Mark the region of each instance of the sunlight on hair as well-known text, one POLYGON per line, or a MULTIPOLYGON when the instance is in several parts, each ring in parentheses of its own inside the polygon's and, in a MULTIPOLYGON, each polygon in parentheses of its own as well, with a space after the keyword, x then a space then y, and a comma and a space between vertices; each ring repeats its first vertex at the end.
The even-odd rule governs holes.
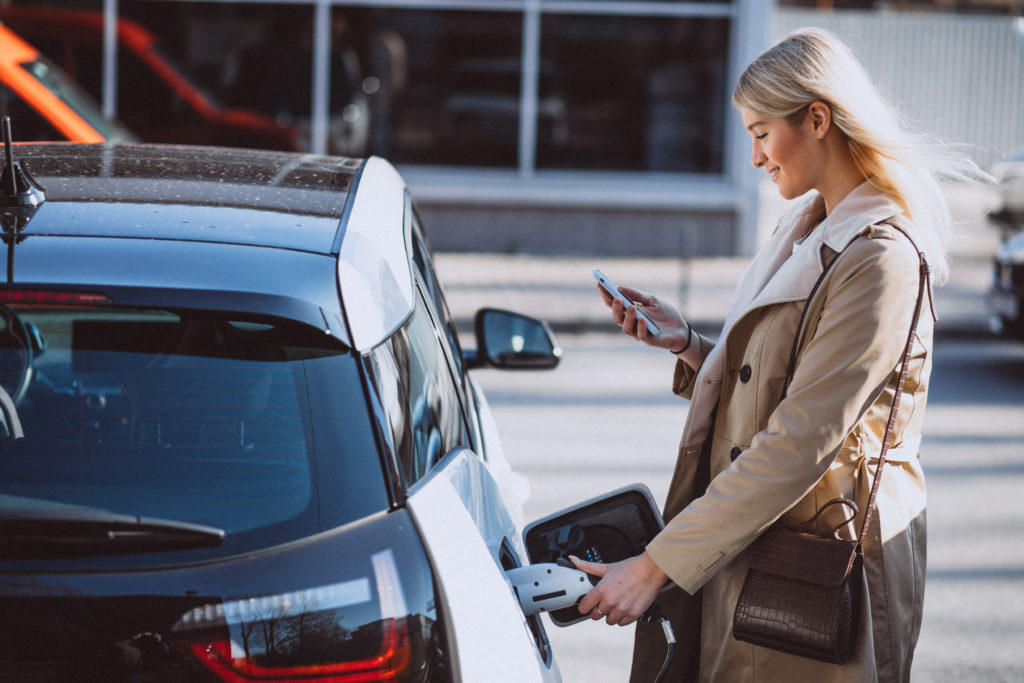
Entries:
POLYGON ((758 57, 742 74, 733 93, 733 106, 769 118, 785 118, 819 99, 830 106, 833 121, 844 136, 854 159, 865 178, 896 201, 914 224, 915 235, 933 268, 936 282, 941 283, 948 277, 948 255, 953 223, 940 182, 991 181, 990 177, 966 156, 932 137, 910 132, 895 107, 887 101, 849 48, 831 32, 817 28, 804 28, 791 33, 758 57))

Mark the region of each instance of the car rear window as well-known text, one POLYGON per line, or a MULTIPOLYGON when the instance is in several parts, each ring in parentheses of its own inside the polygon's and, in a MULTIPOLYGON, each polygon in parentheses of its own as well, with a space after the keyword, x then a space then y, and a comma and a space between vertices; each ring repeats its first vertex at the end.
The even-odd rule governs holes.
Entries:
POLYGON ((322 331, 287 321, 244 318, 229 314, 75 306, 0 306, 3 329, 0 333, 0 402, 7 405, 0 428, 0 509, 92 509, 215 527, 226 531, 224 547, 235 550, 279 542, 351 521, 386 507, 387 499, 359 375, 352 355, 322 331))

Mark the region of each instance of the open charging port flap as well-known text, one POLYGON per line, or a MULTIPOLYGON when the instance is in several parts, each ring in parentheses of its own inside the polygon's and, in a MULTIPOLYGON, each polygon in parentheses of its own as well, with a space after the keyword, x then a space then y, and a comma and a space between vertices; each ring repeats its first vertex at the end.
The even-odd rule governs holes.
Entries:
MULTIPOLYGON (((642 553, 647 545, 665 525, 648 488, 640 483, 627 486, 579 503, 531 523, 523 530, 524 540, 530 563, 554 563, 571 555, 590 561, 606 563, 616 562, 642 553)), ((588 618, 573 606, 547 612, 556 626, 567 626, 588 618)))

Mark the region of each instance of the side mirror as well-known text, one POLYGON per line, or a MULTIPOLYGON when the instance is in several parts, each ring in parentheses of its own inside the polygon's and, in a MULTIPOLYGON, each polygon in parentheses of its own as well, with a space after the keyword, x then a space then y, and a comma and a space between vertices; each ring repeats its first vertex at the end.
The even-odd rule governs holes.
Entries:
POLYGON ((466 354, 467 365, 472 368, 490 366, 502 369, 553 369, 559 364, 562 351, 548 325, 541 320, 509 311, 497 309, 481 309, 475 317, 476 354, 466 354))
MULTIPOLYGON (((557 563, 559 559, 573 555, 585 560, 606 563, 617 562, 641 554, 646 546, 664 527, 664 523, 647 486, 638 483, 612 491, 570 507, 527 525, 523 533, 526 550, 530 563, 557 563)), ((556 626, 567 626, 589 618, 580 614, 575 606, 551 610, 548 615, 556 626)))

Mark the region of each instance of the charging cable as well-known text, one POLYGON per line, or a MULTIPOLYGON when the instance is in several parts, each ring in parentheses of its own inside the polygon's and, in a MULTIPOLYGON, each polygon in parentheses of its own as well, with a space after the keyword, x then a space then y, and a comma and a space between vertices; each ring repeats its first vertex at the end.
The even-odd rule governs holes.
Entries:
POLYGON ((654 683, 661 683, 672 661, 675 651, 676 641, 670 621, 664 617, 659 606, 655 603, 641 616, 641 620, 653 622, 660 621, 665 636, 666 644, 666 656, 660 671, 654 681, 654 683))

